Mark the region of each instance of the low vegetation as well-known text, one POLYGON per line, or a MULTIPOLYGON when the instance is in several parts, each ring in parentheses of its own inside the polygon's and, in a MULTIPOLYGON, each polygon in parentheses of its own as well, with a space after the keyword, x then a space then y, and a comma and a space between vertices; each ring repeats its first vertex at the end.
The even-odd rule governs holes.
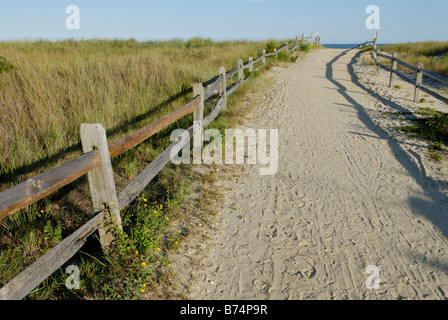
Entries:
POLYGON ((431 141, 431 146, 429 150, 429 156, 436 161, 441 161, 443 157, 441 156, 444 146, 448 146, 448 114, 431 108, 421 107, 416 113, 408 112, 398 112, 393 115, 399 116, 409 114, 415 114, 421 116, 412 120, 413 124, 403 126, 396 128, 408 134, 411 137, 415 137, 431 141))
POLYGON ((429 70, 448 78, 448 42, 418 42, 414 43, 409 43, 389 45, 384 45, 379 47, 380 50, 391 53, 396 51, 399 59, 414 66, 417 66, 418 62, 422 62, 425 69, 429 70))
MULTIPOLYGON (((279 46, 285 42, 215 42, 205 39, 193 39, 189 41, 176 40, 165 42, 108 41, 16 42, 0 43, 0 51, 7 62, 0 76, 1 139, 0 174, 1 190, 80 155, 79 128, 81 123, 101 123, 106 128, 110 142, 155 120, 190 101, 192 97, 191 86, 194 81, 205 81, 215 76, 221 64, 231 70, 240 58, 257 57, 273 43, 279 46)), ((170 261, 167 252, 176 249, 189 234, 192 221, 209 222, 214 213, 213 204, 220 196, 220 192, 206 187, 214 181, 213 169, 200 174, 188 166, 168 165, 154 180, 138 199, 121 212, 124 232, 116 234, 117 240, 109 254, 101 251, 96 233, 68 264, 74 264, 80 268, 81 287, 77 290, 67 290, 65 283, 65 267, 45 280, 27 299, 137 299, 152 289, 159 281, 168 281, 170 261)), ((92 217, 87 178, 83 177, 59 192, 38 202, 0 222, 0 287, 82 225, 92 217)), ((187 117, 156 135, 137 147, 113 160, 113 166, 118 192, 136 177, 170 142, 170 134, 174 128, 191 126, 192 117, 187 117)), ((241 121, 245 108, 240 108, 239 101, 262 83, 259 71, 254 71, 252 80, 228 98, 229 109, 211 127, 222 130, 241 121)), ((294 53, 269 59, 266 67, 295 61, 298 55, 294 53)), ((210 101, 206 106, 209 111, 217 101, 210 101)))

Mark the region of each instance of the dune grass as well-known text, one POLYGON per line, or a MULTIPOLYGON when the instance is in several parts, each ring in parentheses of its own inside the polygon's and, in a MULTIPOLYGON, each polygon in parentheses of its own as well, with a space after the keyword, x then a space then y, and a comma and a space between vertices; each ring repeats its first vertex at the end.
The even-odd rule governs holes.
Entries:
MULTIPOLYGON (((0 172, 2 189, 80 155, 79 129, 81 122, 100 123, 107 129, 109 141, 116 139, 161 117, 192 99, 191 86, 194 81, 205 81, 215 76, 221 64, 228 69, 235 67, 239 58, 257 57, 269 42, 215 42, 205 39, 193 39, 189 41, 174 40, 165 42, 105 41, 100 40, 51 42, 46 41, 0 43, 0 53, 9 69, 0 74, 1 141, 0 172)), ((27 299, 131 299, 147 292, 163 277, 170 263, 165 252, 176 248, 189 233, 188 222, 185 227, 173 226, 173 222, 196 217, 205 224, 213 213, 212 202, 220 197, 219 192, 201 189, 197 183, 213 183, 213 173, 195 174, 190 167, 169 165, 154 180, 138 199, 121 212, 125 232, 117 235, 116 247, 107 255, 99 249, 97 238, 93 237, 70 262, 77 265, 81 271, 82 287, 78 290, 67 290, 64 282, 67 277, 63 269, 46 279, 27 299), (185 199, 191 192, 200 194, 187 211, 182 207, 185 199)), ((38 202, 0 222, 0 286, 5 284, 21 271, 92 217, 87 180, 83 177, 55 194, 38 202)), ((112 162, 118 191, 134 178, 170 143, 169 136, 174 127, 187 127, 191 125, 191 116, 185 118, 112 162)), ((212 126, 222 130, 240 120, 244 109, 235 106, 244 95, 260 85, 259 72, 255 71, 253 79, 228 98, 229 108, 212 126)), ((292 54, 268 60, 267 68, 277 63, 288 63, 296 61, 292 54)), ((206 104, 209 111, 215 101, 206 104)))
MULTIPOLYGON (((233 42, 215 42, 205 39, 194 39, 187 41, 176 40, 163 42, 109 41, 97 40, 52 42, 48 41, 0 43, 0 55, 12 66, 0 74, 0 108, 1 112, 0 141, 0 183, 7 183, 17 178, 17 174, 25 171, 18 168, 29 167, 34 163, 47 162, 51 157, 61 159, 63 151, 79 150, 79 128, 82 123, 101 123, 108 131, 110 138, 118 138, 125 133, 115 129, 131 124, 127 131, 143 126, 142 121, 148 123, 181 106, 191 99, 191 95, 186 94, 167 104, 162 103, 178 93, 186 93, 194 81, 205 81, 215 76, 220 66, 225 66, 228 70, 236 66, 239 58, 246 60, 251 55, 258 58, 266 43, 245 41, 233 42)), ((2 185, 3 190, 10 185, 2 185)))
POLYGON ((430 41, 428 42, 404 43, 403 44, 385 45, 378 47, 382 50, 390 53, 397 52, 399 59, 412 65, 417 66, 418 62, 422 62, 425 69, 429 70, 445 77, 448 77, 448 42, 438 42, 430 41))

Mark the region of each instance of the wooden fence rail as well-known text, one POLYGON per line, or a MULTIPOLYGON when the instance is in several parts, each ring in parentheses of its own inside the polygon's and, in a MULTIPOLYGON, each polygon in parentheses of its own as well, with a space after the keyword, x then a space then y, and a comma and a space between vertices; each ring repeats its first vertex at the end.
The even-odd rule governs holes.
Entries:
MULTIPOLYGON (((238 61, 238 66, 226 72, 223 66, 219 70, 219 75, 205 83, 195 84, 192 101, 180 108, 144 127, 118 140, 108 144, 104 128, 99 124, 82 124, 81 129, 82 146, 85 154, 67 163, 50 170, 0 193, 0 220, 55 192, 86 174, 89 178, 89 186, 96 215, 89 221, 28 267, 7 284, 0 289, 0 300, 21 300, 72 257, 82 246, 90 235, 103 228, 104 223, 113 220, 121 228, 119 212, 133 201, 171 160, 171 152, 180 148, 191 142, 191 138, 174 142, 143 170, 120 194, 116 196, 115 185, 111 171, 111 159, 120 155, 140 144, 147 139, 182 118, 190 114, 194 114, 194 124, 199 123, 202 130, 215 120, 221 112, 227 108, 227 97, 234 92, 251 77, 244 78, 243 69, 254 70, 254 65, 263 62, 257 69, 266 64, 266 58, 273 56, 284 50, 290 51, 299 49, 299 36, 291 42, 286 44, 271 54, 267 54, 264 49, 261 56, 254 60, 251 56, 247 63, 243 64, 242 60, 238 61), (205 119, 203 113, 204 102, 214 96, 215 90, 219 90, 219 100, 216 106, 205 119), (239 73, 238 82, 227 90, 226 80, 239 73), (290 50, 292 43, 296 46, 290 50)), ((106 249, 111 240, 106 237, 107 231, 105 227, 102 235, 100 231, 101 242, 106 249)), ((192 126, 186 131, 195 139, 192 126)), ((320 42, 320 37, 316 37, 316 43, 320 42)), ((305 38, 302 34, 302 43, 305 43, 305 38)))
POLYGON ((448 98, 443 96, 432 90, 423 86, 423 75, 430 77, 444 84, 448 84, 448 79, 442 76, 423 68, 423 63, 419 62, 417 67, 403 61, 397 58, 397 53, 395 52, 390 55, 381 52, 377 48, 378 32, 374 40, 366 43, 372 43, 372 57, 378 69, 381 68, 389 72, 390 72, 390 78, 389 87, 393 88, 396 76, 415 87, 414 94, 414 103, 420 103, 420 91, 424 92, 441 101, 448 104, 448 98), (412 71, 416 74, 415 80, 410 78, 403 73, 397 70, 398 64, 412 71), (391 60, 391 66, 389 67, 379 62, 379 57, 391 60))

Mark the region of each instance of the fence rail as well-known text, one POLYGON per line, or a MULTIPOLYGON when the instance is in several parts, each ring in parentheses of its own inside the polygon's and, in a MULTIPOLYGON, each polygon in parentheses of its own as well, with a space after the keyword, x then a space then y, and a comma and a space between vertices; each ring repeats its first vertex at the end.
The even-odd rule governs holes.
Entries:
MULTIPOLYGON (((193 86, 193 98, 191 102, 146 126, 108 145, 104 128, 98 124, 82 124, 81 129, 81 138, 84 154, 76 159, 50 170, 0 193, 0 220, 55 192, 88 173, 89 186, 95 213, 93 218, 28 267, 12 280, 0 289, 0 300, 18 300, 22 299, 73 256, 82 246, 90 235, 98 230, 102 245, 106 250, 111 241, 111 236, 103 223, 111 222, 121 227, 120 211, 130 204, 169 162, 173 148, 180 148, 191 142, 191 138, 174 142, 153 161, 118 195, 116 193, 111 164, 111 160, 131 149, 180 119, 193 113, 194 123, 199 125, 201 131, 216 119, 221 112, 227 109, 227 98, 251 77, 244 78, 244 69, 254 70, 254 65, 262 60, 262 64, 257 69, 266 64, 266 58, 273 56, 284 50, 290 51, 299 49, 300 40, 298 36, 291 42, 287 43, 273 53, 262 52, 261 56, 255 60, 251 57, 245 65, 241 58, 236 67, 226 72, 223 66, 219 70, 219 75, 212 79, 203 83, 198 83, 193 86), (204 119, 204 102, 212 97, 217 89, 220 98, 215 108, 204 119), (226 80, 238 74, 238 82, 227 90, 226 80)), ((193 126, 187 130, 194 141, 193 126)), ((302 43, 306 43, 306 38, 302 33, 302 43)), ((315 43, 320 43, 320 37, 316 36, 315 43)), ((313 42, 313 34, 309 39, 313 42)))
MULTIPOLYGON (((433 90, 430 89, 423 86, 423 77, 424 75, 448 85, 448 79, 442 76, 423 68, 423 63, 419 62, 418 66, 414 66, 397 58, 397 53, 395 52, 391 55, 386 54, 377 49, 378 33, 377 33, 374 40, 365 43, 372 43, 372 57, 378 69, 381 68, 389 72, 390 72, 390 78, 389 87, 393 88, 396 76, 415 87, 414 94, 414 102, 419 103, 420 101, 420 91, 424 92, 441 101, 448 104, 448 98, 441 95, 433 90), (398 64, 412 71, 416 74, 416 80, 410 78, 403 73, 397 70, 398 64), (383 64, 379 61, 379 57, 391 60, 391 65, 390 67, 383 64)), ((363 44, 359 45, 362 47, 363 44)), ((356 47, 352 49, 358 48, 356 47)))

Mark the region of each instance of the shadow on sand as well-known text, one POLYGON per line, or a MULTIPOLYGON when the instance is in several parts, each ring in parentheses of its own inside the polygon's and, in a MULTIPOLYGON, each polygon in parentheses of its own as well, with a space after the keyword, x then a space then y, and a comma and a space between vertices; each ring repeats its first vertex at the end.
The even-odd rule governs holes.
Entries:
MULTIPOLYGON (((363 105, 359 104, 350 94, 346 87, 334 77, 333 69, 336 62, 346 55, 350 51, 344 51, 327 64, 326 78, 337 87, 338 91, 357 112, 359 118, 372 132, 371 137, 376 137, 380 139, 384 139, 388 144, 396 159, 401 164, 424 191, 420 197, 416 196, 411 196, 408 200, 414 214, 424 217, 431 221, 443 234, 448 239, 448 200, 442 190, 448 188, 448 184, 443 181, 436 180, 428 176, 425 169, 420 156, 415 152, 403 150, 402 142, 398 141, 392 137, 382 128, 373 122, 363 105)), ((384 98, 363 85, 360 81, 354 70, 354 66, 361 54, 361 51, 355 55, 347 66, 352 82, 359 88, 384 104, 389 106, 401 112, 408 110, 402 106, 384 98)), ((446 273, 448 272, 448 265, 433 261, 428 261, 427 257, 418 257, 413 254, 412 257, 422 263, 431 265, 446 273)))

